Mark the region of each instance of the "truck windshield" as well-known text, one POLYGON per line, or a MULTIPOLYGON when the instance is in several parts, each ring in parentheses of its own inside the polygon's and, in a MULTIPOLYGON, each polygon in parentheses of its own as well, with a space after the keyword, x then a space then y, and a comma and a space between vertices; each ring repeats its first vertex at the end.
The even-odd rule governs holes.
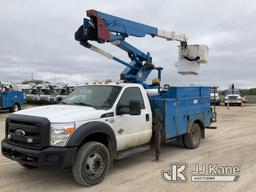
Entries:
POLYGON ((87 85, 89 86, 85 86, 78 88, 66 97, 61 103, 62 104, 75 105, 80 105, 92 107, 96 109, 107 109, 111 108, 117 97, 121 89, 121 87, 120 86, 100 85, 87 85))

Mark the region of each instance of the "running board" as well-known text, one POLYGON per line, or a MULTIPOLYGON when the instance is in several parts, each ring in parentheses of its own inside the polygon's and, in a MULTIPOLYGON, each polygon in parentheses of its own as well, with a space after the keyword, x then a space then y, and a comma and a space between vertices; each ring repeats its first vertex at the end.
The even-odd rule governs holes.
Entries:
POLYGON ((144 152, 150 150, 150 145, 143 145, 141 146, 140 146, 129 149, 118 152, 115 158, 116 159, 118 160, 123 159, 132 155, 133 155, 144 152))
POLYGON ((207 129, 217 129, 217 126, 210 126, 208 127, 204 127, 207 129))

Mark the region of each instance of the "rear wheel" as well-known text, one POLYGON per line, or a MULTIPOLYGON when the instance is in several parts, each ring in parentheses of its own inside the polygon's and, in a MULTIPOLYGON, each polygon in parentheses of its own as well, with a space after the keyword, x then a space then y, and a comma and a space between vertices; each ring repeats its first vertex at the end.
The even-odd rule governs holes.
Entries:
POLYGON ((20 107, 16 102, 14 105, 13 103, 12 109, 11 107, 10 112, 15 112, 19 111, 20 107))
POLYGON ((186 148, 190 149, 194 149, 198 147, 200 143, 201 139, 201 132, 199 124, 195 123, 193 123, 191 128, 190 132, 184 135, 184 144, 186 148))
POLYGON ((73 164, 72 170, 73 176, 77 183, 83 186, 87 187, 95 185, 101 182, 104 178, 110 167, 110 155, 108 149, 102 144, 98 142, 88 142, 81 146, 76 156, 74 166, 73 164))

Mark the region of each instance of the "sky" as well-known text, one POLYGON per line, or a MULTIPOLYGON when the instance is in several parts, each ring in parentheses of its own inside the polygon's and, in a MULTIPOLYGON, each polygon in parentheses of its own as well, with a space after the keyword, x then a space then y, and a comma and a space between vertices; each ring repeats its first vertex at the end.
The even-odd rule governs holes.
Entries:
MULTIPOLYGON (((109 79, 118 80, 120 73, 125 67, 117 63, 80 46, 78 42, 74 40, 74 33, 82 23, 88 9, 95 9, 110 14, 167 30, 173 30, 179 33, 186 33, 189 44, 206 44, 209 48, 209 64, 201 64, 199 76, 186 76, 178 74, 175 65, 178 55, 178 42, 149 37, 143 38, 128 38, 127 41, 143 51, 151 53, 154 65, 163 67, 163 82, 172 85, 216 85, 223 89, 234 83, 236 87, 243 88, 256 87, 256 49, 255 45, 256 39, 256 1, 250 0, 195 0, 191 1, 183 0, 156 1, 150 0, 136 0, 124 1, 110 0, 106 1, 94 0, 90 1, 86 0, 0 0, 0 81, 9 81, 18 82, 31 79, 32 73, 34 79, 63 82, 80 83, 109 79)), ((107 44, 99 46, 109 51, 114 55, 129 60, 122 51, 107 44)))

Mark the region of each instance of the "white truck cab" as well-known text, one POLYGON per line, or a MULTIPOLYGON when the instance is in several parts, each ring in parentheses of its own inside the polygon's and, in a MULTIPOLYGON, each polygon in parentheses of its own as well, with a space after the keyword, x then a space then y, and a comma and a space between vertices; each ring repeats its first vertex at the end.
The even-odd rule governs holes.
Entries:
POLYGON ((152 114, 149 101, 145 90, 141 85, 125 83, 119 84, 111 83, 113 84, 97 84, 84 86, 76 90, 67 97, 59 104, 39 107, 28 109, 15 113, 17 115, 25 115, 43 117, 49 119, 51 126, 51 145, 56 146, 66 146, 69 136, 70 135, 64 135, 61 139, 59 133, 60 132, 66 133, 68 128, 83 129, 82 125, 91 121, 99 121, 108 124, 113 130, 116 137, 117 147, 117 151, 148 143, 152 134, 152 114), (131 101, 139 99, 141 107, 141 113, 134 115, 129 114, 129 105, 131 101), (58 133, 55 138, 54 132, 58 133))
POLYGON ((87 186, 94 185, 102 180, 111 163, 111 159, 113 159, 119 151, 122 151, 149 143, 152 136, 152 114, 150 105, 146 90, 140 84, 128 83, 110 83, 106 84, 94 84, 82 86, 71 93, 59 104, 32 108, 23 110, 15 113, 9 116, 6 123, 7 130, 6 139, 2 141, 2 153, 8 157, 18 161, 22 166, 27 167, 51 166, 58 167, 72 167, 74 177, 79 184, 87 186), (81 172, 81 163, 84 164, 86 171, 90 176, 85 179, 81 172), (86 161, 84 159, 84 151, 88 152, 86 161))

